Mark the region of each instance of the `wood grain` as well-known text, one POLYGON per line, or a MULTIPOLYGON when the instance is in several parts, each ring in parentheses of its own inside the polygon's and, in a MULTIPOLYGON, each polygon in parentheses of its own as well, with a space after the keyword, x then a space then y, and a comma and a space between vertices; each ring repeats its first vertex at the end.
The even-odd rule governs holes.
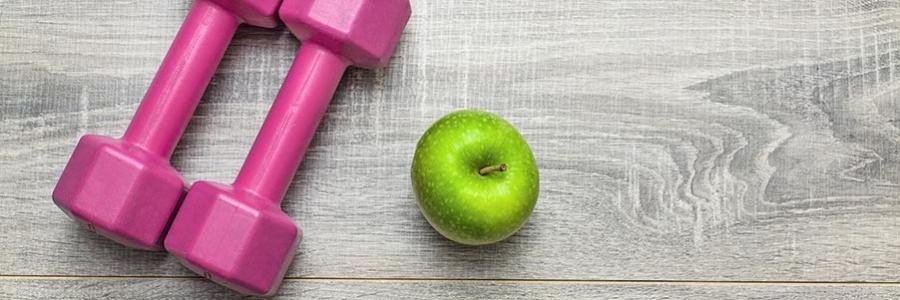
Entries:
MULTIPOLYGON (((700 285, 689 283, 576 283, 542 282, 474 281, 382 281, 317 279, 313 280, 285 280, 276 299, 511 299, 681 299, 890 299, 900 297, 900 289, 895 285, 852 285, 830 284, 817 285, 797 284, 728 284, 700 285)), ((7 299, 104 299, 108 298, 123 299, 141 298, 166 299, 236 299, 240 297, 220 286, 202 279, 133 279, 113 278, 71 279, 67 278, 37 279, 0 279, 0 297, 7 299)))
MULTIPOLYGON (((887 0, 745 1, 555 1, 413 0, 414 13, 394 60, 384 71, 352 70, 346 75, 283 205, 306 233, 288 277, 344 278, 517 279, 897 282, 900 278, 900 99, 900 2, 887 0), (531 144, 541 168, 541 198, 530 221, 519 234, 502 244, 476 248, 457 246, 436 234, 418 213, 409 184, 409 165, 418 136, 440 116, 463 107, 497 112, 515 124, 531 144)), ((191 274, 166 255, 125 249, 74 226, 50 201, 49 195, 78 137, 86 132, 121 135, 188 7, 189 0, 145 1, 63 1, 7 0, 0 3, 0 146, 0 271, 1 275, 186 276, 191 274)), ((240 165, 299 44, 285 31, 241 28, 172 162, 190 181, 204 179, 230 182, 240 165)))

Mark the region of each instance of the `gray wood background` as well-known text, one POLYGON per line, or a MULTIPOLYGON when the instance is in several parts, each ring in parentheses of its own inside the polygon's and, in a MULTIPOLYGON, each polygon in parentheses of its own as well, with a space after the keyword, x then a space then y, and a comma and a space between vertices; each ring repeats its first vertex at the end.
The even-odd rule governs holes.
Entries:
MULTIPOLYGON (((413 0, 413 16, 390 67, 377 71, 353 69, 347 74, 282 207, 307 233, 279 295, 315 298, 849 298, 900 298, 900 2, 893 0, 728 1, 660 0, 627 1, 565 0, 413 0), (530 222, 510 240, 487 247, 464 247, 441 238, 418 214, 407 175, 416 140, 438 117, 464 107, 495 111, 516 125, 530 142, 541 167, 541 196, 530 222)), ((78 137, 86 132, 118 136, 123 132, 190 5, 190 0, 84 0, 80 1, 0 0, 0 298, 93 298, 102 297, 223 298, 237 295, 195 276, 166 254, 129 250, 78 227, 51 203, 50 193, 78 137)), ((298 42, 286 31, 241 27, 172 161, 188 180, 207 179, 231 182, 292 60, 298 42)))

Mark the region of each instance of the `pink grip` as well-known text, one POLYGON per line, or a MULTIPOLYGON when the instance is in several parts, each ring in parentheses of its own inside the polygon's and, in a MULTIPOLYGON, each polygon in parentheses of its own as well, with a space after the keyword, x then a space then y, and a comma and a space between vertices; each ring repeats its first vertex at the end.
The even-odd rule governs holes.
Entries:
POLYGON ((123 136, 123 140, 133 143, 150 152, 165 158, 169 158, 196 108, 240 22, 237 18, 224 8, 207 0, 198 0, 192 7, 142 101, 130 125, 123 136))
POLYGON ((345 70, 350 65, 347 61, 323 47, 311 42, 306 42, 300 48, 281 89, 257 137, 245 162, 235 181, 234 186, 252 192, 277 204, 281 202, 327 108, 345 70))

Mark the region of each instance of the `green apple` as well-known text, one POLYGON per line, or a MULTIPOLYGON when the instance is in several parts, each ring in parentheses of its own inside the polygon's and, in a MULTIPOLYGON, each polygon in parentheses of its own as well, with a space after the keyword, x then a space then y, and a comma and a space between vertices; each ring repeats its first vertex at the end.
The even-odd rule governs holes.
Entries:
POLYGON ((497 115, 480 111, 465 110, 452 113, 440 119, 428 129, 419 141, 412 163, 412 183, 420 210, 431 226, 448 239, 467 245, 482 245, 498 242, 514 234, 528 219, 536 203, 539 191, 539 177, 535 159, 527 143, 514 127, 497 115))

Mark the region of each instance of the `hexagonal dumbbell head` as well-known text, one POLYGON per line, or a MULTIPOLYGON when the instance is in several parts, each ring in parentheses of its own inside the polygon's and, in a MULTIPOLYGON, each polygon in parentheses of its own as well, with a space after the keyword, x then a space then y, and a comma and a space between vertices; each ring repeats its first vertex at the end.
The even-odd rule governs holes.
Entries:
POLYGON ((276 291, 289 265, 302 234, 292 220, 273 202, 230 186, 200 181, 192 186, 172 225, 173 231, 165 238, 165 248, 182 261, 188 268, 216 282, 246 294, 269 295, 276 291))
POLYGON ((227 9, 239 17, 244 22, 256 26, 272 28, 279 24, 275 15, 281 0, 197 0, 200 1, 210 1, 219 5, 227 9))
POLYGON ((173 213, 177 208, 185 190, 185 184, 174 168, 166 161, 139 148, 116 139, 93 135, 86 135, 78 143, 52 195, 54 202, 71 217, 102 235, 128 246, 148 250, 162 250, 162 237, 173 213))
POLYGON ((285 0, 279 11, 280 17, 295 36, 302 40, 314 42, 349 60, 356 66, 366 68, 377 68, 385 66, 393 53, 411 13, 409 0, 285 0))

